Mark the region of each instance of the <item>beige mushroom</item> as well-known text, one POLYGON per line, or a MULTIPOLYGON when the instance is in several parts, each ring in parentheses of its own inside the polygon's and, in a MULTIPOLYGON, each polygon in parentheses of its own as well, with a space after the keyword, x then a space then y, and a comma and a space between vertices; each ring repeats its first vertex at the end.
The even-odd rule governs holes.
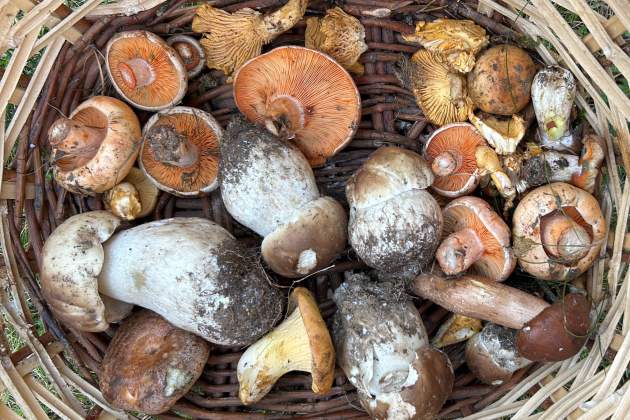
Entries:
POLYGON ((506 207, 510 206, 512 201, 516 196, 517 191, 511 179, 503 168, 499 159, 495 151, 490 147, 482 145, 476 148, 475 153, 475 160, 481 176, 489 176, 501 196, 508 201, 506 207))
POLYGON ((490 115, 486 115, 476 116, 473 112, 469 116, 470 122, 474 125, 488 143, 493 147, 497 154, 502 155, 508 155, 514 153, 518 145, 526 133, 526 125, 524 119, 518 115, 514 114, 510 119, 505 119, 490 115))
POLYGON ((452 314, 440 327, 432 340, 432 345, 438 348, 440 348, 465 341, 472 337, 482 329, 482 322, 478 319, 469 317, 459 314, 452 314))
POLYGON ((572 73, 568 70, 558 66, 547 66, 536 73, 531 86, 531 92, 532 102, 536 115, 539 126, 540 133, 545 141, 552 143, 558 141, 563 137, 568 136, 570 131, 570 116, 577 89, 577 84, 575 78, 572 73))
POLYGON ((150 214, 156 206, 159 193, 158 189, 149 180, 140 169, 133 167, 123 181, 103 195, 103 201, 106 208, 119 218, 126 220, 132 220, 144 217, 150 214))

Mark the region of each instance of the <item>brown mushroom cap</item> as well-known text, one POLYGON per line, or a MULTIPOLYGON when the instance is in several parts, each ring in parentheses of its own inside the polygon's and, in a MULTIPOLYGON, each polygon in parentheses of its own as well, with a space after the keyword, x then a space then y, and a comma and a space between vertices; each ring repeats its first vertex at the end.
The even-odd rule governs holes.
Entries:
POLYGON ((219 142, 223 132, 220 126, 210 114, 198 109, 186 107, 175 107, 153 115, 143 129, 144 141, 139 159, 140 167, 151 181, 160 189, 179 196, 194 196, 211 192, 218 187, 219 142))
POLYGON ((432 167, 436 177, 431 188, 440 194, 449 197, 458 197, 470 193, 477 187, 479 180, 479 173, 475 157, 476 147, 487 144, 470 123, 455 123, 446 125, 435 131, 427 141, 424 150, 425 157, 432 167), (448 165, 440 164, 447 161, 448 165))
POLYGON ((590 326, 590 312, 591 304, 589 300, 581 294, 573 293, 567 295, 544 310, 524 326, 516 335, 516 347, 521 355, 533 361, 551 362, 564 360, 577 354, 587 340, 590 326))
POLYGON ((148 310, 142 310, 129 317, 118 330, 107 350, 102 363, 99 385, 105 399, 115 407, 125 410, 139 411, 146 414, 158 414, 166 411, 189 390, 201 375, 209 355, 209 345, 202 339, 193 334, 175 327, 160 316, 148 310))
POLYGON ((360 95, 351 77, 346 70, 328 56, 317 51, 297 46, 287 46, 274 49, 267 53, 251 59, 238 70, 234 77, 234 97, 239 110, 251 121, 265 125, 275 134, 282 132, 290 137, 294 137, 294 142, 313 166, 322 165, 326 159, 341 150, 352 138, 359 124, 361 116, 360 95))
POLYGON ((118 33, 111 38, 107 45, 106 52, 107 70, 114 87, 119 94, 137 108, 154 111, 170 107, 180 102, 187 90, 187 72, 177 52, 160 37, 150 32, 138 30, 118 33))
POLYGON ((475 105, 485 112, 502 115, 511 115, 523 110, 530 100, 530 91, 533 78, 536 72, 535 64, 527 52, 517 47, 510 45, 497 45, 487 50, 478 57, 477 62, 472 72, 468 73, 468 92, 475 105))
POLYGON ((438 249, 436 257, 441 267, 445 273, 450 275, 460 273, 467 269, 454 262, 470 254, 473 271, 485 277, 498 281, 504 281, 512 272, 516 263, 510 244, 511 233, 508 226, 486 201, 480 198, 469 196, 458 198, 449 203, 443 210, 444 225, 443 232, 444 240, 438 249), (477 248, 479 252, 474 252, 477 248))
POLYGON ((205 65, 205 53, 199 42, 195 38, 185 35, 180 34, 169 37, 166 42, 176 50, 188 74, 188 77, 191 78, 199 74, 203 69, 205 65))

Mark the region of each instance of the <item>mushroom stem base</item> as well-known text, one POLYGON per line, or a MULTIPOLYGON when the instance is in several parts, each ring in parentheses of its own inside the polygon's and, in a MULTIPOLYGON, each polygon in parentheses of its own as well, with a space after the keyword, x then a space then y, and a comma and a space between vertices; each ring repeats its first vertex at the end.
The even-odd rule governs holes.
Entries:
POLYGON ((289 138, 293 138, 296 132, 305 127, 305 111, 303 106, 299 100, 292 96, 288 95, 274 95, 271 99, 267 106, 267 118, 265 122, 267 129, 275 135, 280 135, 289 138))
POLYGON ((65 171, 68 171, 83 166, 93 158, 97 152, 105 136, 107 130, 105 129, 86 126, 71 119, 61 117, 56 120, 49 130, 49 143, 55 150, 55 155, 56 165, 65 171))
POLYGON ((465 228, 450 235, 443 241, 437 251, 436 257, 444 273, 448 275, 454 275, 464 272, 482 256, 484 252, 484 246, 476 231, 470 228, 465 228))
POLYGON ((147 134, 146 138, 151 149, 157 160, 163 163, 183 168, 195 164, 198 160, 199 154, 198 147, 191 142, 186 136, 177 132, 174 127, 167 125, 159 125, 153 127, 147 134))

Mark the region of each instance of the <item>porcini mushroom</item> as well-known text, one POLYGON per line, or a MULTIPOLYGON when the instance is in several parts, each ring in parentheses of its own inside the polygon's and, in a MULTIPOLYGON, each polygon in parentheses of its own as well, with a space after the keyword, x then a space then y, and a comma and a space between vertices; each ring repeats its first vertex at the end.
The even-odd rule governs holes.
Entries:
POLYGON ((205 53, 199 42, 195 38, 185 35, 179 34, 171 36, 167 39, 167 43, 175 49, 179 56, 190 78, 194 77, 202 71, 205 65, 205 53))
POLYGON ((503 281, 511 274, 515 266, 516 262, 510 243, 511 233, 508 226, 486 201, 477 197, 468 196, 455 199, 443 208, 443 234, 445 238, 437 249, 436 258, 445 275, 453 275, 463 273, 471 267, 473 271, 496 281, 503 281))
POLYGON ((481 320, 458 314, 451 314, 447 321, 442 324, 436 333, 432 341, 432 345, 438 348, 440 348, 468 340, 482 329, 482 324, 481 320))
POLYGON ((248 348, 239 359, 237 370, 239 385, 239 397, 242 403, 246 405, 259 401, 266 395, 281 376, 290 371, 300 371, 312 373, 312 391, 316 394, 325 394, 330 391, 334 377, 335 353, 330 335, 313 296, 308 290, 302 287, 297 287, 289 294, 288 317, 270 332, 248 348))
POLYGON ((133 167, 123 181, 103 195, 103 201, 106 208, 119 218, 127 220, 132 220, 144 217, 150 214, 157 204, 158 190, 155 186, 144 174, 140 169, 133 167))
POLYGON ((506 44, 495 46, 484 51, 478 58, 474 68, 468 75, 468 92, 474 104, 484 112, 501 115, 512 115, 522 110, 528 103, 530 99, 530 90, 536 69, 535 64, 527 52, 515 46, 506 44))
POLYGON ((141 412, 147 414, 159 414, 169 410, 179 398, 186 394, 200 376, 207 361, 210 349, 206 342, 193 334, 175 327, 160 316, 147 310, 140 310, 127 319, 117 331, 108 347, 102 362, 99 380, 99 387, 106 401, 115 407, 124 410, 141 412))
POLYGON ((430 345, 423 323, 410 298, 388 283, 371 281, 363 274, 350 275, 333 294, 338 309, 334 319, 333 333, 339 364, 350 381, 357 389, 361 404, 373 418, 386 420, 429 419, 435 418, 453 388, 454 375, 450 361, 444 353, 430 345))
POLYGON ((107 329, 103 305, 99 292, 114 299, 144 307, 164 316, 173 325, 198 335, 208 341, 223 345, 248 345, 268 331, 281 316, 282 306, 281 293, 269 284, 254 255, 250 255, 228 232, 215 223, 199 218, 176 218, 152 222, 112 235, 120 220, 108 212, 96 211, 79 214, 68 219, 54 230, 44 245, 41 273, 42 292, 51 309, 58 319, 79 330, 98 332, 107 329), (235 326, 233 320, 236 312, 241 322, 235 326))
POLYGON ((133 165, 139 150, 141 139, 140 123, 131 108, 118 99, 104 96, 94 96, 79 105, 68 118, 61 117, 53 123, 48 132, 49 142, 51 146, 55 180, 64 188, 74 193, 90 195, 104 192, 120 182, 127 174, 133 165))
POLYGON ((312 169, 306 159, 295 146, 238 117, 230 123, 221 143, 222 159, 220 170, 222 198, 228 211, 237 221, 265 238, 262 243, 262 257, 273 271, 286 277, 301 277, 322 269, 332 262, 345 249, 347 233, 346 229, 347 221, 345 212, 339 203, 332 198, 320 196, 312 169))
POLYGON ((513 215, 514 250, 521 268, 530 274, 541 279, 561 281, 573 279, 587 270, 597 257, 607 231, 606 222, 596 199, 587 192, 566 183, 551 183, 531 191, 519 203, 513 215))
POLYGON ((531 86, 531 93, 532 101, 539 127, 540 132, 545 139, 550 142, 554 142, 569 134, 570 128, 570 116, 577 89, 576 81, 572 73, 568 70, 558 66, 549 66, 542 69, 536 73, 531 86))
POLYGON ((514 114, 509 120, 495 117, 497 116, 487 115, 476 116, 473 112, 469 116, 470 122, 474 125, 484 138, 494 149, 500 155, 508 155, 514 153, 518 145, 526 132, 526 127, 524 119, 518 115, 514 114))
POLYGON ((283 6, 274 12, 264 15, 249 8, 244 8, 232 13, 204 4, 197 8, 192 24, 193 31, 204 34, 201 44, 206 52, 207 67, 220 70, 229 75, 239 68, 248 60, 260 55, 263 46, 267 44, 284 32, 290 29, 301 20, 306 10, 308 0, 290 0, 283 6))
POLYGON ((249 61, 238 70, 234 77, 234 98, 239 109, 250 121, 264 125, 275 135, 282 135, 292 139, 313 166, 319 166, 325 163, 326 159, 341 150, 352 138, 359 124, 361 116, 360 95, 351 77, 346 70, 325 54, 306 48, 294 46, 287 46, 274 49, 249 61))
POLYGON ((408 42, 418 43, 428 50, 437 55, 448 64, 451 69, 463 73, 468 73, 473 69, 475 62, 475 55, 488 44, 489 39, 484 28, 469 20, 445 19, 437 19, 431 22, 419 21, 416 25, 415 34, 403 35, 403 39, 408 42))
POLYGON ((363 74, 364 70, 364 65, 358 62, 360 55, 364 53, 368 48, 365 42, 365 29, 359 20, 352 16, 346 13, 338 7, 327 9, 325 17, 309 17, 307 20, 307 26, 305 34, 305 47, 315 49, 323 52, 329 55, 346 69, 353 73, 359 74, 363 74))
POLYGON ((149 179, 161 190, 180 196, 196 196, 209 193, 218 187, 219 144, 223 131, 218 122, 209 114, 199 109, 187 107, 174 107, 155 114, 150 118, 143 129, 144 140, 139 158, 140 167, 149 179))
POLYGON ((479 180, 479 172, 475 158, 475 154, 477 147, 487 144, 473 126, 467 123, 455 123, 446 125, 433 132, 425 144, 424 151, 424 156, 431 165, 435 178, 432 187, 438 194, 450 197, 458 197, 470 193, 477 187, 479 180))
POLYGON ((119 32, 111 38, 106 47, 106 69, 115 89, 124 99, 139 109, 154 111, 171 107, 180 102, 186 92, 188 79, 187 72, 178 53, 161 38, 151 32, 140 30, 119 32))
POLYGON ((402 278, 411 278, 432 260, 440 239, 442 230, 442 217, 438 203, 425 189, 433 182, 433 175, 429 166, 420 155, 405 149, 393 147, 382 147, 372 154, 349 180, 346 186, 346 194, 350 209, 348 232, 351 245, 359 257, 369 266, 402 278))

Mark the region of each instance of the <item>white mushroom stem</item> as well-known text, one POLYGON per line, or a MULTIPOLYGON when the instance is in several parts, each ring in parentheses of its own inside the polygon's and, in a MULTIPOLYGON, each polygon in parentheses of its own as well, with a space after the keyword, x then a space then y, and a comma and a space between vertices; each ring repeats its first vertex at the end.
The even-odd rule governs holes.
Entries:
POLYGON ((269 102, 267 106, 267 118, 265 121, 265 125, 268 130, 275 135, 286 134, 291 138, 295 135, 293 134, 305 127, 305 113, 304 108, 299 100, 292 96, 283 94, 281 95, 274 95, 269 102))
POLYGON ((157 160, 164 163, 183 168, 192 165, 198 161, 199 155, 198 147, 191 142, 186 136, 177 132, 174 127, 167 125, 158 125, 151 128, 146 135, 146 140, 157 160))
POLYGON ((437 251, 436 256, 437 260, 445 274, 449 275, 453 275, 461 273, 465 271, 483 255, 485 249, 483 244, 476 231, 471 228, 465 228, 450 235, 442 242, 437 251))
POLYGON ((453 153, 449 151, 444 151, 434 158, 433 162, 431 167, 434 174, 441 177, 451 175, 459 167, 460 163, 459 158, 453 153))
POLYGON ((558 212, 550 216, 544 218, 541 222, 541 240, 546 251, 553 257, 558 258, 563 262, 569 264, 574 263, 578 261, 588 254, 591 244, 591 239, 586 229, 577 223, 568 216, 558 212))
POLYGON ((120 63, 118 68, 123 82, 131 89, 140 88, 149 85, 155 81, 156 77, 155 72, 151 65, 146 60, 139 58, 134 58, 122 63, 120 63))

